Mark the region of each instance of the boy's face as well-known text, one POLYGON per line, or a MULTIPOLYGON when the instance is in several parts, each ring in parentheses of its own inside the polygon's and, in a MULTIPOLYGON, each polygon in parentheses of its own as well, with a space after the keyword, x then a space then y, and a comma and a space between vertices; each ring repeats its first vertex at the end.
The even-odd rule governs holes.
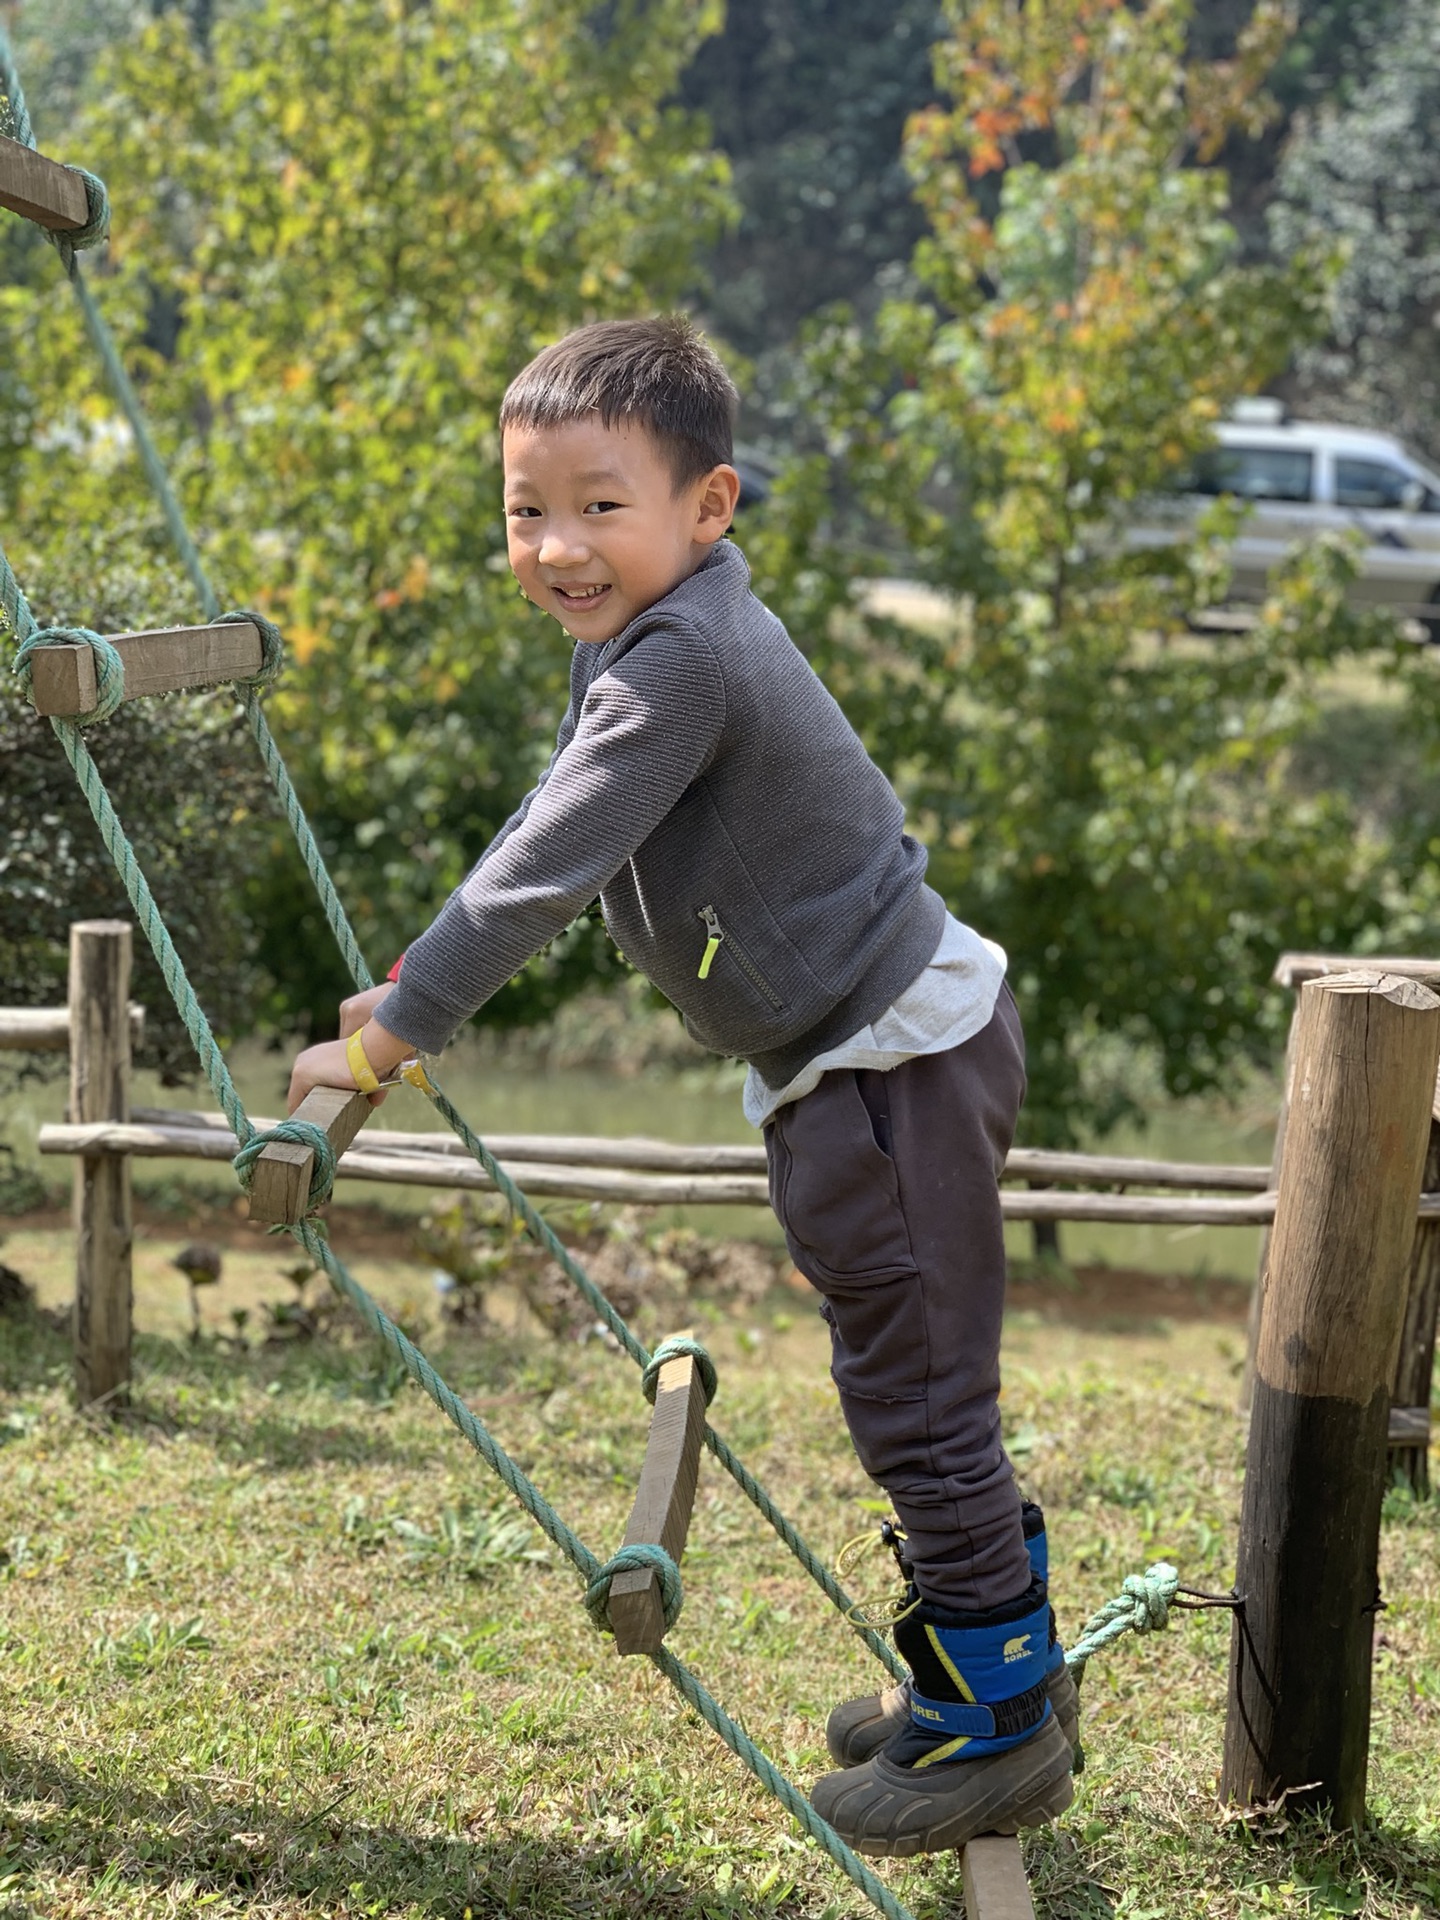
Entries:
POLYGON ((660 599, 693 572, 729 525, 740 486, 734 468, 722 465, 676 492, 671 468, 659 446, 644 428, 620 422, 608 428, 594 415, 556 428, 507 427, 502 438, 509 562, 527 598, 557 618, 574 640, 600 644, 618 635, 630 620, 660 599))

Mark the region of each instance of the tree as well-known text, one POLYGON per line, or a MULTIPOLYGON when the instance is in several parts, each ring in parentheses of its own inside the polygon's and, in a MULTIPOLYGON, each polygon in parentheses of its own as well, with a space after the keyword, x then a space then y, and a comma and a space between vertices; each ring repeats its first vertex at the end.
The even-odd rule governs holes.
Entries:
MULTIPOLYGON (((110 258, 95 278, 225 598, 267 609, 288 634, 291 665, 269 711, 338 884, 375 961, 384 966, 422 928, 542 767, 565 696, 568 647, 557 629, 520 601, 505 567, 495 412, 507 378, 543 343, 585 319, 670 304, 690 280, 695 249, 726 215, 725 169, 692 116, 669 104, 686 61, 720 17, 711 0, 631 0, 583 11, 557 0, 516 7, 503 0, 258 0, 216 21, 203 49, 179 14, 165 15, 95 67, 88 110, 66 148, 106 176, 116 211, 110 258)), ((58 551, 76 523, 110 524, 128 512, 160 540, 88 345, 50 277, 42 288, 12 288, 0 313, 0 363, 24 369, 23 439, 0 476, 6 518, 40 551, 58 551)), ((331 1020, 343 979, 299 868, 278 839, 249 897, 276 1021, 331 1020)), ((607 964, 593 927, 585 922, 497 1003, 492 1018, 532 1015, 607 964)))
POLYGON ((1336 285, 1332 331, 1302 358, 1300 389, 1305 400, 1344 420, 1393 429, 1440 460, 1440 149, 1434 134, 1440 106, 1440 13, 1425 0, 1407 0, 1365 31, 1355 78, 1343 99, 1320 105, 1298 125, 1281 168, 1270 222, 1279 246, 1315 241, 1344 244, 1347 258, 1336 285))
POLYGON ((1276 266, 1241 264, 1225 211, 1225 176, 1207 163, 1226 139, 1265 124, 1262 78, 1284 37, 1284 15, 1262 1, 1226 62, 1190 58, 1188 0, 1055 0, 1041 11, 1003 0, 951 0, 935 74, 954 102, 912 120, 908 151, 931 228, 916 257, 932 300, 891 303, 867 331, 837 315, 814 342, 806 394, 862 519, 834 515, 822 461, 789 472, 755 556, 760 574, 900 786, 931 848, 931 876, 955 909, 1006 947, 1030 1042, 1029 1137, 1061 1145, 1134 1109, 1124 1089, 1085 1083, 1081 1055, 1097 1034, 1153 1049, 1172 1093, 1211 1088, 1275 1038, 1267 975, 1279 947, 1350 945, 1379 915, 1377 862, 1338 796, 1300 798, 1286 786, 1286 753, 1311 707, 1315 672, 1344 649, 1394 644, 1387 629, 1346 611, 1347 554, 1333 545, 1291 562, 1252 630, 1217 641, 1193 639, 1184 620, 1222 588, 1219 522, 1156 556, 1127 551, 1122 528, 1134 501, 1166 484, 1235 396, 1258 389, 1324 321, 1325 260, 1303 252, 1276 266), (923 632, 868 613, 855 577, 893 567, 882 544, 903 542, 920 576, 961 599, 964 615, 923 632))
MULTIPOLYGON (((247 729, 234 702, 219 693, 130 702, 87 738, 211 1024, 223 1037, 248 1030, 258 982, 253 935, 244 910, 245 880, 277 810, 247 729)), ((35 715, 11 674, 0 674, 0 766, 3 770, 4 819, 0 829, 0 1005, 63 1005, 67 991, 68 927, 75 918, 134 918, 127 897, 49 722, 35 715)), ((112 521, 109 532, 76 529, 62 575, 37 573, 16 553, 34 601, 62 624, 95 623, 113 632, 144 624, 144 610, 180 587, 175 575, 116 559, 126 528, 112 521)), ((148 1010, 142 1063, 156 1068, 167 1085, 191 1077, 195 1070, 192 1045, 145 940, 137 937, 132 994, 148 1010)), ((64 1070, 65 1055, 39 1055, 34 1063, 64 1070)))
POLYGON ((803 319, 834 299, 862 299, 883 269, 906 262, 923 227, 903 164, 902 139, 906 117, 934 95, 928 51, 940 24, 937 0, 753 0, 729 7, 723 31, 704 47, 683 78, 684 99, 707 113, 717 145, 730 157, 743 216, 708 254, 712 278, 706 309, 720 336, 748 355, 786 354, 803 319))

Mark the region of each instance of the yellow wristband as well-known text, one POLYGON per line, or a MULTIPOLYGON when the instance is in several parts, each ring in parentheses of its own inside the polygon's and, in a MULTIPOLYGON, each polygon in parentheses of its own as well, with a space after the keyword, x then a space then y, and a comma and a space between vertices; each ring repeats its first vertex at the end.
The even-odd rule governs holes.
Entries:
POLYGON ((362 1030, 357 1029, 348 1039, 346 1045, 347 1063, 359 1091, 368 1095, 380 1091, 381 1083, 366 1055, 362 1038, 362 1030))

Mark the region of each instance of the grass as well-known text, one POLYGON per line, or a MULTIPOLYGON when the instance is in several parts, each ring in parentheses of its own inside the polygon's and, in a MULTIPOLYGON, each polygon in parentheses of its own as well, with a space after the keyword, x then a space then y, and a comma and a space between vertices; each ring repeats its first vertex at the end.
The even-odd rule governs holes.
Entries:
MULTIPOLYGON (((572 1573, 510 1505, 455 1433, 361 1335, 256 1351, 143 1335, 134 1408, 118 1420, 78 1416, 68 1404, 68 1341, 39 1313, 0 1322, 0 1913, 6 1920, 175 1915, 526 1917, 831 1920, 871 1912, 644 1661, 624 1662, 588 1628, 572 1573)), ((1408 1920, 1440 1910, 1440 1512, 1392 1496, 1382 1549, 1387 1608, 1378 1642, 1370 1826, 1358 1840, 1277 1815, 1241 1824, 1216 1805, 1228 1632, 1222 1615, 1186 1615, 1171 1633, 1093 1661, 1084 1689, 1089 1766, 1065 1820, 1026 1846, 1041 1918, 1354 1914, 1408 1920)), ((1240 1487, 1240 1431, 1232 1411, 1239 1338, 1233 1325, 1136 1313, 1123 1332, 1028 1308, 1007 1331, 1006 1432, 1027 1485, 1047 1505, 1061 1624, 1072 1629, 1135 1568, 1167 1556, 1192 1586, 1229 1585, 1240 1487)), ((824 1768, 824 1713, 879 1673, 727 1478, 706 1458, 686 1565, 687 1607, 670 1643, 790 1776, 806 1786, 824 1768)), ((618 1542, 638 1471, 646 1414, 632 1367, 597 1343, 558 1344, 515 1323, 427 1336, 435 1361, 597 1551, 618 1542)), ((715 1421, 824 1552, 869 1523, 872 1494, 844 1440, 816 1319, 783 1290, 734 1317, 700 1300, 689 1308, 721 1364, 715 1421)), ((881 1869, 920 1920, 959 1914, 962 1894, 952 1859, 881 1869)), ((371 1278, 392 1302, 413 1293, 412 1276, 379 1264, 371 1278)))

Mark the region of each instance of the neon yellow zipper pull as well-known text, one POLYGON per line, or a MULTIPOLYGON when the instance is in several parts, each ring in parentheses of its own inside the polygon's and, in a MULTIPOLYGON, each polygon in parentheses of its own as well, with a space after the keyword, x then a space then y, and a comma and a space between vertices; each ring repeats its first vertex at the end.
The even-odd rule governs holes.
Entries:
POLYGON ((699 968, 697 978, 702 981, 708 978, 713 961, 725 937, 713 905, 708 905, 697 912, 705 926, 708 938, 699 968))

